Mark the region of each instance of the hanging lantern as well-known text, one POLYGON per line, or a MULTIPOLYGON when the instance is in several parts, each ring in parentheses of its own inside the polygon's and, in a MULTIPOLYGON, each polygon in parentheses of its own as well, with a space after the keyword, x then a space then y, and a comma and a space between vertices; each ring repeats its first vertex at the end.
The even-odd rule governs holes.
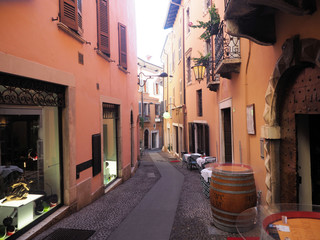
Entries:
POLYGON ((166 119, 172 118, 171 117, 171 116, 169 112, 164 112, 163 114, 163 118, 166 119))
POLYGON ((204 76, 206 71, 206 67, 202 65, 198 65, 198 64, 192 67, 192 68, 194 72, 195 78, 198 82, 199 80, 199 84, 204 78, 204 76))

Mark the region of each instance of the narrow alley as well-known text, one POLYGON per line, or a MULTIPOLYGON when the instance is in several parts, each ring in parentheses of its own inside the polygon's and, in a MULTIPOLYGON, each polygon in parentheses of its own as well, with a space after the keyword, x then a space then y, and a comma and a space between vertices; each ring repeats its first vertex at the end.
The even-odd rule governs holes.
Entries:
MULTIPOLYGON (((202 187, 198 170, 189 171, 183 163, 172 158, 169 154, 159 151, 145 151, 136 174, 131 178, 107 194, 103 196, 88 206, 64 219, 41 234, 34 238, 35 240, 64 239, 70 240, 70 236, 66 234, 62 236, 54 233, 58 228, 76 229, 87 230, 91 231, 92 236, 88 239, 92 240, 97 239, 164 239, 185 239, 212 239, 223 240, 230 236, 237 235, 224 232, 215 228, 211 224, 211 220, 212 216, 210 208, 210 201, 205 196, 202 191, 202 187), (155 201, 154 196, 163 196, 163 198, 172 202, 160 206, 152 205, 152 201, 155 201), (147 223, 153 216, 157 220, 147 223), (175 191, 179 195, 173 196, 171 191, 175 191), (180 179, 181 185, 177 184, 177 179, 180 179), (162 215, 162 219, 158 218, 157 214, 162 215), (130 219, 134 219, 135 221, 130 223, 130 219), (163 179, 169 176, 171 179, 163 179), (164 183, 160 184, 162 180, 164 183)), ((24 235, 18 239, 23 239, 27 236, 24 235)))

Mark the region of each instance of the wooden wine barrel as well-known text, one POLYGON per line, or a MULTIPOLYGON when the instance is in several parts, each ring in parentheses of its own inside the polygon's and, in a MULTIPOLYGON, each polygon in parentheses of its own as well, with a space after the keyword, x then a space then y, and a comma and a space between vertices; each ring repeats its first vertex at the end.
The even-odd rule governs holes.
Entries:
POLYGON ((257 198, 253 171, 250 166, 241 164, 219 164, 217 163, 212 166, 212 173, 210 187, 210 199, 214 225, 223 230, 229 232, 237 232, 236 224, 242 228, 251 227, 254 215, 242 216, 240 221, 237 221, 239 214, 249 208, 256 206, 257 198))

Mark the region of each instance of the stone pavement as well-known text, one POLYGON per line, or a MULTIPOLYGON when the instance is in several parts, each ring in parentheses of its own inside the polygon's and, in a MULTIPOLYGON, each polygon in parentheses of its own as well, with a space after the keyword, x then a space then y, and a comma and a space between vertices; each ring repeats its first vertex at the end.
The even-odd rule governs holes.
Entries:
POLYGON ((111 239, 132 239, 151 240, 156 239, 165 240, 188 239, 192 240, 196 239, 203 240, 207 239, 226 240, 228 236, 238 236, 234 234, 227 233, 215 228, 211 224, 211 212, 209 200, 204 197, 200 180, 200 173, 196 170, 189 171, 181 162, 171 161, 169 154, 158 151, 150 151, 144 153, 140 166, 134 176, 110 192, 106 194, 93 203, 59 222, 35 238, 35 240, 41 240, 58 228, 68 228, 90 230, 96 231, 89 239, 111 239))
POLYGON ((126 218, 117 229, 113 232, 109 238, 111 240, 121 240, 125 239, 138 240, 145 239, 160 240, 169 239, 173 222, 175 217, 176 209, 179 201, 181 189, 184 180, 184 176, 177 170, 166 160, 158 153, 150 153, 151 158, 161 174, 161 177, 153 187, 145 196, 139 204, 126 218))

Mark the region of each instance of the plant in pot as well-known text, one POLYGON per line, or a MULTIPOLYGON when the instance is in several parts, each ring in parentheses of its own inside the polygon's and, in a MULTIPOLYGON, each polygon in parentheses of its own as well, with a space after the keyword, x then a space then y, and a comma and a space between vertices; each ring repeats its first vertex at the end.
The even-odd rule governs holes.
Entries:
POLYGON ((200 57, 198 58, 193 58, 193 62, 194 61, 196 65, 199 65, 203 66, 208 67, 210 62, 211 53, 205 54, 207 55, 203 55, 201 54, 203 53, 199 52, 200 57))
POLYGON ((143 129, 144 127, 144 119, 141 115, 139 118, 140 121, 139 122, 140 127, 143 129))
POLYGON ((218 33, 220 22, 220 17, 217 10, 214 4, 209 10, 210 17, 209 21, 206 22, 202 21, 198 21, 199 24, 197 25, 193 25, 190 27, 195 28, 203 28, 206 30, 200 35, 200 39, 204 39, 206 41, 210 40, 211 36, 215 35, 218 33))
POLYGON ((208 71, 211 57, 210 59, 211 54, 209 53, 204 56, 203 56, 201 52, 199 52, 200 56, 199 58, 193 58, 194 63, 195 61, 195 66, 192 67, 194 71, 195 77, 196 80, 200 82, 201 81, 205 78, 205 74, 208 78, 209 76, 208 71))

